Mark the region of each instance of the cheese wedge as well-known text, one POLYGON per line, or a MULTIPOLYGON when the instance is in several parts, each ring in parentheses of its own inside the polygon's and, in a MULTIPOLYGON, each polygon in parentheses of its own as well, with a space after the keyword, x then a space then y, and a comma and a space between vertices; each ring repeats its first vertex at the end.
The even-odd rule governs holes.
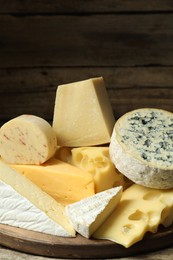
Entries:
POLYGON ((1 160, 0 161, 0 208, 1 212, 0 217, 0 223, 7 224, 28 229, 41 232, 52 234, 60 236, 64 236, 75 237, 75 231, 66 215, 64 207, 43 191, 24 176, 19 173, 1 160))
POLYGON ((91 174, 81 170, 73 166, 59 160, 53 158, 48 161, 42 165, 11 165, 14 169, 24 175, 43 190, 59 202, 64 205, 70 204, 92 195, 95 194, 95 186, 93 178, 91 174))
POLYGON ((99 192, 109 189, 116 186, 123 186, 125 189, 127 186, 127 184, 123 175, 117 170, 116 169, 114 165, 111 161, 109 157, 109 147, 102 147, 98 146, 100 147, 84 147, 72 148, 70 151, 69 148, 58 148, 59 152, 56 153, 56 156, 73 165, 79 168, 92 174, 94 179, 96 193, 99 192))
POLYGON ((2 126, 0 130, 0 154, 3 159, 7 162, 13 164, 41 164, 50 159, 54 155, 57 148, 57 143, 56 136, 51 126, 48 122, 41 118, 33 115, 22 115, 9 121, 2 126))
POLYGON ((122 194, 122 186, 119 186, 96 194, 92 196, 75 203, 66 206, 66 211, 68 216, 72 223, 75 230, 83 236, 87 238, 89 238, 96 230, 106 219, 112 212, 117 206, 121 198, 122 194))
POLYGON ((119 171, 134 182, 148 187, 159 189, 166 189, 173 188, 173 113, 164 110, 151 108, 145 108, 141 109, 137 109, 127 113, 117 120, 111 137, 110 148, 110 158, 119 171))
POLYGON ((58 86, 56 94, 54 113, 53 120, 53 128, 56 132, 58 145, 63 146, 71 147, 88 146, 109 143, 115 120, 113 114, 111 106, 102 77, 99 77, 62 85, 58 86))
POLYGON ((165 226, 170 226, 173 222, 173 189, 167 190, 161 190, 153 189, 142 186, 134 184, 124 191, 120 202, 117 207, 101 226, 97 230, 93 235, 94 238, 103 239, 107 239, 115 242, 122 245, 127 248, 139 241, 143 238, 146 232, 157 232, 159 224, 163 224, 165 226))

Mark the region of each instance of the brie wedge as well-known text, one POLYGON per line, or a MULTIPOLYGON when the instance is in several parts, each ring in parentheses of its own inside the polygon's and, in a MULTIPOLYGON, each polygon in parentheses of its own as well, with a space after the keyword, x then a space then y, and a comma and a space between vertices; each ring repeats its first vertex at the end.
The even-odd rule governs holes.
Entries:
POLYGON ((98 228, 101 225, 117 206, 121 198, 122 194, 122 186, 117 186, 119 187, 112 188, 108 190, 101 192, 75 203, 66 206, 66 210, 67 214, 71 221, 75 230, 84 237, 89 238, 98 228))
POLYGON ((69 220, 65 213, 64 207, 53 199, 53 198, 43 191, 24 176, 14 170, 0 159, 0 224, 6 224, 18 227, 50 234, 60 236, 70 237, 74 237, 76 233, 69 220))

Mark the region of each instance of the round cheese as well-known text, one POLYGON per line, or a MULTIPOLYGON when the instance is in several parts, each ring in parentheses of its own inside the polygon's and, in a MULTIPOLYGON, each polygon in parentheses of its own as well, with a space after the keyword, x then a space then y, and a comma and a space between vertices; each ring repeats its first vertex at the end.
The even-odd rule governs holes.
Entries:
POLYGON ((33 115, 22 115, 9 121, 2 126, 0 130, 0 154, 3 160, 11 164, 41 164, 48 160, 54 155, 57 148, 57 144, 56 135, 53 130, 51 126, 48 122, 41 118, 33 115))
POLYGON ((142 108, 127 113, 118 119, 115 124, 111 139, 109 150, 111 159, 117 169, 127 177, 134 182, 148 187, 162 189, 166 189, 173 188, 173 113, 164 110, 151 108, 142 108))

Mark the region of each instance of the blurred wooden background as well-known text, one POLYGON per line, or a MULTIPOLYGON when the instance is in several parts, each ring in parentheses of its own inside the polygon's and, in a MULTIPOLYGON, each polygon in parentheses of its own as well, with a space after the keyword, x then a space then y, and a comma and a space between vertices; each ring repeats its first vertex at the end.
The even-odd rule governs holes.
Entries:
POLYGON ((37 0, 33 1, 25 0, 0 0, 0 124, 20 114, 28 113, 40 116, 51 122, 52 121, 55 96, 57 85, 103 75, 114 112, 116 118, 130 110, 141 107, 156 107, 173 111, 173 0, 167 0, 86 0, 37 0))

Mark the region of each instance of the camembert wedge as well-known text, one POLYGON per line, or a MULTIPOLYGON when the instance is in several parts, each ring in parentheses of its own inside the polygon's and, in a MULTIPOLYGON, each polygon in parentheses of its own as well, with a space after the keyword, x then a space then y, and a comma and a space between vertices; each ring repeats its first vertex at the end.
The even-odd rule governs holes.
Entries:
POLYGON ((43 191, 24 176, 19 173, 4 162, 0 159, 0 207, 1 211, 0 218, 0 223, 8 224, 20 227, 27 228, 31 230, 48 233, 60 236, 64 236, 75 237, 75 231, 68 218, 66 215, 64 207, 43 191))
POLYGON ((106 219, 112 212, 117 206, 121 198, 122 194, 122 186, 119 186, 96 194, 80 201, 66 206, 66 210, 67 214, 71 221, 75 230, 83 236, 87 238, 89 238, 96 230, 106 219))

